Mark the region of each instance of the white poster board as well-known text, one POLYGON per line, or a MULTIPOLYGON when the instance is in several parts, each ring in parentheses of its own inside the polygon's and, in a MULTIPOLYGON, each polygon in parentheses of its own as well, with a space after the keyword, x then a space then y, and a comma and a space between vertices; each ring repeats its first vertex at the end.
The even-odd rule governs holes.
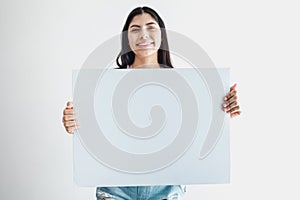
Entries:
POLYGON ((222 110, 223 97, 229 90, 229 69, 223 68, 218 69, 206 68, 184 68, 164 69, 87 69, 73 72, 74 100, 74 107, 80 127, 74 134, 74 178, 76 183, 81 186, 118 186, 192 184, 228 183, 230 179, 229 118, 222 110))

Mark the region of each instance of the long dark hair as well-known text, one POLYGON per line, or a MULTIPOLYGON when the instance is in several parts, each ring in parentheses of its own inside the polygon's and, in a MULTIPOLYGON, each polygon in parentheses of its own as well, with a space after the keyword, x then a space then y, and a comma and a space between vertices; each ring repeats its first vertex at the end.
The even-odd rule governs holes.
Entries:
POLYGON ((160 16, 152 9, 148 7, 138 7, 131 11, 131 12, 128 16, 122 31, 121 46, 121 51, 117 57, 116 62, 120 69, 121 68, 127 68, 127 66, 129 66, 133 64, 135 56, 134 52, 131 49, 129 45, 128 36, 127 34, 128 32, 129 25, 134 17, 141 14, 146 13, 150 14, 155 20, 159 25, 161 29, 161 33, 162 41, 159 49, 158 50, 158 63, 161 64, 160 67, 165 68, 173 68, 170 57, 168 41, 164 23, 160 16), (121 58, 121 63, 119 63, 119 58, 121 58))

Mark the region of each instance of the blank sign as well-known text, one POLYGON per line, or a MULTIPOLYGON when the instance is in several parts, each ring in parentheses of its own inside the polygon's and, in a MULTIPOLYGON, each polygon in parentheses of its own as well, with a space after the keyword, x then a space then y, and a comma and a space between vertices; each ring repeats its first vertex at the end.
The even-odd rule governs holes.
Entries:
POLYGON ((74 108, 80 127, 74 134, 74 181, 81 186, 110 186, 191 184, 228 183, 230 176, 229 131, 229 118, 222 110, 223 97, 229 90, 229 69, 225 68, 216 69, 212 68, 161 68, 156 69, 85 69, 73 71, 74 108))

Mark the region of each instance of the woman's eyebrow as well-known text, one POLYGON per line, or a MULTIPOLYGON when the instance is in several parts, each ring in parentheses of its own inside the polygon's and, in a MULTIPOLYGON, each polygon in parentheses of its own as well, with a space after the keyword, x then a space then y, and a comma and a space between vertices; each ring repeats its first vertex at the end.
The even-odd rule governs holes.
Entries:
POLYGON ((156 25, 158 24, 154 22, 150 22, 145 25, 149 26, 147 25, 154 25, 152 24, 156 25))
POLYGON ((137 27, 139 28, 141 26, 137 25, 133 25, 135 24, 132 25, 128 28, 137 27))
MULTIPOLYGON (((154 22, 150 22, 146 24, 146 26, 151 25, 156 25, 158 24, 154 22)), ((141 26, 134 24, 132 25, 128 28, 136 27, 140 28, 141 26)))

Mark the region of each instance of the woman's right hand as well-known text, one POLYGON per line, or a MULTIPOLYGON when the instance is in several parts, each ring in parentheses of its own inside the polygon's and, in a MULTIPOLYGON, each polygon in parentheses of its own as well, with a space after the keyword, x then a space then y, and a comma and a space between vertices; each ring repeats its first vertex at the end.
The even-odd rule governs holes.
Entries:
POLYGON ((66 107, 63 111, 63 119, 62 117, 63 124, 66 130, 69 134, 73 134, 75 132, 73 131, 79 128, 79 127, 76 121, 75 115, 72 102, 67 102, 67 106, 66 107))

